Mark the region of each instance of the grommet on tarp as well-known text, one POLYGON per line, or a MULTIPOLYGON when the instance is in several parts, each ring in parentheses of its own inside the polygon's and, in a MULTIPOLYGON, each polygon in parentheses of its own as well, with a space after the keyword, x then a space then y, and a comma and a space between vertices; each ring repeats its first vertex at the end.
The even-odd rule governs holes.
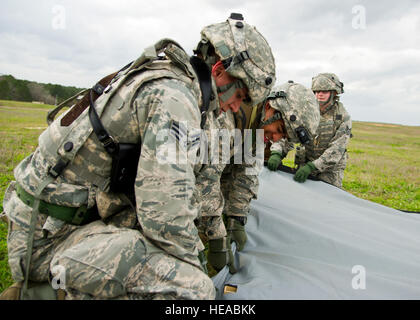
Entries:
POLYGON ((224 294, 231 293, 236 293, 237 291, 237 285, 227 284, 226 285, 225 283, 223 292, 224 294))

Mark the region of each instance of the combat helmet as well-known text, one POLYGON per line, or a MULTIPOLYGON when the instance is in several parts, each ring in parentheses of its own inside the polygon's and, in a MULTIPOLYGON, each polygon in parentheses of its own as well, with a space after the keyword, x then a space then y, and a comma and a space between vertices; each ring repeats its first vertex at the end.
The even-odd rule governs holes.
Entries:
POLYGON ((316 76, 312 78, 312 91, 335 91, 337 95, 338 94, 344 93, 344 88, 343 90, 344 85, 334 73, 321 73, 316 76))
MULTIPOLYGON (((249 92, 250 104, 255 105, 263 101, 270 91, 275 82, 275 61, 270 47, 265 38, 257 31, 255 27, 245 23, 242 15, 237 13, 232 13, 230 17, 224 22, 210 25, 203 28, 201 35, 202 38, 195 51, 201 53, 205 61, 210 64, 214 64, 216 62, 211 60, 208 50, 212 45, 216 53, 220 58, 226 70, 231 76, 240 79, 247 87, 249 92)), ((240 81, 234 85, 241 86, 240 81)))
POLYGON ((279 119, 283 119, 289 138, 291 142, 305 144, 309 142, 315 137, 318 127, 320 119, 320 114, 318 102, 312 92, 302 85, 289 80, 287 83, 274 87, 262 105, 264 106, 268 100, 271 107, 278 111, 270 118, 264 121, 265 115, 265 109, 263 106, 262 119, 260 127, 270 124, 279 119))

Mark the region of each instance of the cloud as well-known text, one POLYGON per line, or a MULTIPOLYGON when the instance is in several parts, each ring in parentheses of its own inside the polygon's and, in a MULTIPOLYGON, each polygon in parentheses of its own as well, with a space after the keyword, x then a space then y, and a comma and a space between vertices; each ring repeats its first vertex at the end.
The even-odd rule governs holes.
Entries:
POLYGON ((177 41, 191 54, 200 37, 199 32, 206 25, 225 20, 231 12, 241 12, 249 23, 256 26, 271 45, 276 61, 278 85, 290 79, 310 87, 312 76, 320 72, 335 72, 345 84, 345 92, 341 99, 355 120, 373 121, 420 125, 419 91, 420 67, 420 5, 419 1, 401 0, 397 2, 389 0, 378 2, 358 0, 333 1, 329 0, 261 1, 206 0, 202 1, 145 1, 123 0, 117 2, 93 0, 84 2, 80 0, 68 1, 47 0, 40 2, 24 0, 3 0, 0 21, 0 72, 24 79, 85 87, 90 86, 103 76, 112 72, 139 56, 144 48, 163 37, 169 37, 177 41), (64 28, 57 28, 63 21, 60 15, 64 11, 64 28))

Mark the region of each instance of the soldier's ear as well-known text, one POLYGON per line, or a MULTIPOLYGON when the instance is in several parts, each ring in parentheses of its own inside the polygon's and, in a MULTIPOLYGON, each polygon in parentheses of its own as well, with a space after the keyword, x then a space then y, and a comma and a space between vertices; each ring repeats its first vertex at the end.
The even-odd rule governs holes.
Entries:
POLYGON ((219 60, 214 66, 213 64, 212 70, 212 74, 215 78, 222 77, 226 71, 221 61, 219 60))
POLYGON ((271 108, 269 101, 268 100, 265 104, 264 109, 266 112, 271 108))

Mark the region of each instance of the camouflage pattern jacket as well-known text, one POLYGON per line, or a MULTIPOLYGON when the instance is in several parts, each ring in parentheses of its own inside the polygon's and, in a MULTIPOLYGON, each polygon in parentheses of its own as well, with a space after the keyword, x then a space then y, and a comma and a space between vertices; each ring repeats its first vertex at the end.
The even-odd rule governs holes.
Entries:
MULTIPOLYGON (((36 151, 20 163, 14 171, 17 182, 29 193, 34 195, 37 188, 48 175, 49 170, 60 158, 69 162, 61 174, 43 190, 40 198, 46 202, 62 206, 77 207, 84 205, 90 208, 96 205, 100 216, 106 221, 117 217, 117 225, 128 227, 137 227, 149 240, 169 254, 201 268, 197 255, 204 247, 199 237, 195 222, 201 207, 193 202, 196 182, 194 169, 199 145, 196 141, 201 119, 200 111, 201 93, 198 81, 187 54, 177 46, 169 44, 164 51, 166 57, 153 60, 144 66, 116 76, 110 84, 110 91, 106 91, 95 101, 96 109, 104 126, 117 142, 136 143, 141 142, 142 146, 134 189, 135 206, 128 204, 126 196, 109 190, 112 159, 93 132, 86 109, 69 125, 63 126, 60 121, 68 112, 60 116, 41 134, 36 151)), ((208 112, 208 128, 213 127, 217 103, 215 98, 208 112)), ((57 229, 54 225, 64 222, 49 216, 44 228, 57 229)), ((22 218, 29 221, 29 217, 19 217, 18 211, 9 217, 12 221, 21 222, 22 218)), ((217 96, 214 83, 213 92, 217 96)))
POLYGON ((347 155, 346 148, 350 138, 352 125, 350 116, 341 103, 338 101, 328 107, 321 114, 321 118, 316 137, 312 142, 305 146, 306 161, 312 161, 318 172, 344 170, 347 160, 347 155))
POLYGON ((201 233, 205 240, 217 239, 227 236, 226 228, 222 218, 223 213, 229 216, 242 216, 246 217, 249 211, 250 201, 257 198, 258 186, 258 174, 261 170, 263 165, 263 161, 256 161, 250 164, 244 163, 243 155, 240 156, 241 163, 236 164, 234 153, 238 143, 235 140, 235 135, 241 136, 242 148, 246 138, 243 129, 255 129, 257 122, 251 120, 252 107, 243 104, 238 112, 234 114, 230 111, 220 113, 216 120, 222 136, 224 134, 229 139, 222 139, 222 141, 213 145, 219 149, 219 157, 225 152, 229 152, 229 156, 220 157, 219 165, 212 162, 203 166, 201 176, 204 172, 207 176, 205 181, 198 184, 201 191, 202 206, 199 227, 201 233))

